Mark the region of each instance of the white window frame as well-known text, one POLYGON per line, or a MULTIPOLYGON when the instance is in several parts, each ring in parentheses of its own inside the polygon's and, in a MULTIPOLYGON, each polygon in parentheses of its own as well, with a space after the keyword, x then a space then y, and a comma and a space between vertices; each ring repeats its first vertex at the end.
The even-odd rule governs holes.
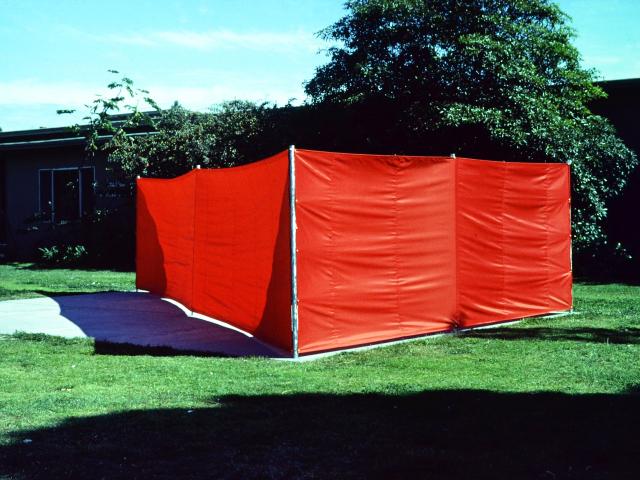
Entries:
POLYGON ((93 178, 93 183, 95 183, 95 166, 83 166, 79 167, 67 167, 45 168, 38 169, 38 206, 40 214, 44 211, 42 208, 41 187, 41 172, 46 171, 51 172, 50 179, 50 192, 51 202, 50 217, 47 221, 51 223, 55 223, 55 206, 54 183, 54 177, 53 172, 58 171, 69 171, 73 170, 78 171, 78 218, 82 218, 83 206, 83 196, 81 175, 80 173, 82 169, 91 169, 93 178))

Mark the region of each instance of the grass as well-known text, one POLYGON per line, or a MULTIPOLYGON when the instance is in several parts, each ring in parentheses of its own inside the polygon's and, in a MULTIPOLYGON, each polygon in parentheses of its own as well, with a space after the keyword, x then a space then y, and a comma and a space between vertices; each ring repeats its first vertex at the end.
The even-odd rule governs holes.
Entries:
MULTIPOLYGON (((27 334, 0 337, 0 478, 407 478, 639 478, 640 376, 640 286, 582 284, 575 287, 575 305, 579 315, 531 320, 496 328, 428 339, 357 353, 347 353, 303 364, 252 358, 239 359, 206 357, 98 354, 92 340, 71 340, 27 334)), ((112 288, 128 288, 131 276, 113 277, 111 272, 77 272, 82 284, 74 284, 64 272, 48 271, 46 281, 65 291, 83 291, 91 278, 112 288)), ((43 290, 38 278, 13 265, 20 277, 2 273, 0 286, 10 277, 12 295, 24 295, 43 290)))
POLYGON ((135 274, 131 272, 96 270, 64 269, 56 269, 40 268, 37 264, 25 263, 13 263, 11 264, 0 264, 0 300, 5 300, 36 297, 46 295, 56 295, 72 293, 89 293, 103 291, 123 291, 135 289, 135 274))

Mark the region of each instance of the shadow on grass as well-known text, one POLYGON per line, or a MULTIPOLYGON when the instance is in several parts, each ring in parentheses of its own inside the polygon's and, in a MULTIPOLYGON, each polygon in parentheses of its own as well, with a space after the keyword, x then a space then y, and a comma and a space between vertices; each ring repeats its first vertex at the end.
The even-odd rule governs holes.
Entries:
POLYGON ((95 353, 107 355, 128 355, 226 357, 282 357, 286 355, 252 337, 230 328, 189 315, 185 310, 152 294, 139 292, 109 292, 87 293, 60 292, 56 293, 37 291, 53 300, 55 308, 51 314, 51 319, 64 325, 71 323, 85 335, 95 339, 95 353))
POLYGON ((640 344, 640 329, 636 328, 613 329, 599 328, 560 328, 538 327, 525 328, 503 327, 459 332, 459 336, 469 338, 509 340, 537 339, 544 340, 553 340, 598 343, 625 344, 640 344))
POLYGON ((195 350, 181 350, 173 348, 169 346, 142 346, 129 343, 118 343, 96 340, 94 343, 94 352, 98 355, 112 355, 135 356, 159 356, 163 357, 170 356, 188 356, 207 357, 230 358, 233 356, 227 354, 195 350))
POLYGON ((407 396, 298 394, 283 396, 229 396, 212 399, 210 408, 127 411, 101 416, 69 419, 54 427, 11 433, 11 443, 0 447, 0 475, 24 479, 57 478, 268 478, 277 479, 314 478, 556 478, 594 479, 613 478, 638 478, 640 446, 637 440, 637 427, 640 423, 640 395, 572 395, 553 393, 516 394, 481 391, 429 391, 407 396))
MULTIPOLYGON (((166 356, 182 356, 209 357, 218 358, 232 358, 231 356, 221 353, 211 352, 196 350, 178 350, 168 346, 143 346, 127 343, 117 343, 93 340, 94 353, 98 355, 146 356, 168 357, 166 356)), ((52 336, 46 334, 36 333, 17 332, 10 335, 12 338, 32 342, 45 342, 50 345, 67 346, 75 345, 79 342, 87 341, 83 338, 71 338, 52 336)))

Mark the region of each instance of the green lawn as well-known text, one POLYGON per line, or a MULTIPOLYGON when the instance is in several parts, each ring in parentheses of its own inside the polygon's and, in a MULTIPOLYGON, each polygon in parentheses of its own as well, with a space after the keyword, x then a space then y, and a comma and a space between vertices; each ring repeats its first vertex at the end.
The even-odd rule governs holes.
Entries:
MULTIPOLYGON (((310 362, 297 363, 259 359, 236 359, 187 356, 136 356, 96 354, 91 340, 70 340, 34 335, 0 336, 0 478, 420 478, 594 478, 640 478, 640 287, 584 284, 575 286, 577 316, 527 320, 517 324, 456 335, 438 337, 357 353, 349 353, 310 362)), ((133 288, 131 273, 40 270, 0 266, 0 283, 5 297, 32 295, 39 291, 89 291, 133 288)))
POLYGON ((0 300, 36 297, 43 295, 58 295, 72 293, 86 293, 103 291, 130 290, 135 289, 135 274, 131 272, 108 271, 102 270, 54 269, 40 268, 36 265, 27 263, 15 264, 0 264, 0 300))

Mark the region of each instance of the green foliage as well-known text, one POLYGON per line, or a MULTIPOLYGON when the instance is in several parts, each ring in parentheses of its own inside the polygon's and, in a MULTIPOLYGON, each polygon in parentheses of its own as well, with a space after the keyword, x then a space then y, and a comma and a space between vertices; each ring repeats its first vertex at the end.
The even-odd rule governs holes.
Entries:
POLYGON ((109 99, 98 98, 88 106, 87 152, 92 155, 99 147, 108 153, 111 167, 124 196, 132 197, 135 177, 175 177, 199 165, 206 168, 234 166, 268 156, 293 143, 306 148, 383 153, 431 154, 456 154, 510 161, 565 162, 572 164, 572 209, 575 252, 600 252, 609 248, 602 228, 607 214, 607 202, 621 191, 638 160, 617 136, 609 121, 590 112, 589 103, 605 95, 593 82, 596 73, 581 67, 579 53, 571 43, 574 34, 561 10, 548 0, 352 0, 347 3, 348 14, 321 33, 337 46, 329 50, 330 59, 305 86, 314 103, 299 107, 280 107, 243 101, 224 102, 207 113, 190 112, 177 104, 149 119, 128 100, 141 96, 147 105, 158 108, 145 90, 137 90, 126 76, 108 86, 116 93, 109 99), (153 126, 154 134, 144 136, 126 135, 145 124, 153 126), (110 114, 123 108, 132 114, 124 121, 113 122, 110 114), (100 131, 112 134, 111 141, 103 140, 100 131))
MULTIPOLYGON (((71 127, 75 134, 85 137, 85 154, 86 160, 90 160, 99 150, 110 151, 127 146, 131 141, 129 134, 141 127, 153 125, 153 118, 138 107, 141 104, 156 111, 160 110, 158 105, 150 96, 147 90, 135 88, 133 80, 125 76, 109 83, 106 87, 113 92, 112 96, 104 97, 98 94, 92 102, 85 105, 87 110, 86 115, 82 117, 83 125, 75 125, 71 127)), ((61 109, 56 112, 61 115, 74 113, 75 109, 61 109)), ((119 75, 118 70, 108 70, 111 74, 119 75)))
POLYGON ((436 144, 453 152, 515 161, 572 162, 574 244, 578 249, 604 242, 602 226, 606 213, 606 200, 620 192, 629 173, 637 163, 636 156, 621 142, 610 122, 589 112, 588 103, 605 95, 594 83, 595 72, 581 67, 579 51, 570 43, 575 33, 568 25, 566 15, 554 4, 547 0, 440 0, 429 2, 418 0, 352 0, 347 2, 348 14, 320 34, 338 45, 329 51, 330 62, 317 69, 315 76, 306 86, 306 90, 316 103, 351 105, 374 102, 385 103, 398 121, 395 126, 399 139, 408 135, 423 139, 423 145, 436 144))
POLYGON ((148 177, 173 177, 189 171, 197 165, 207 168, 227 167, 246 163, 257 159, 270 149, 272 153, 282 148, 269 133, 271 107, 266 104, 257 104, 250 102, 237 100, 223 103, 217 106, 209 113, 199 113, 186 110, 176 103, 169 109, 161 112, 155 120, 156 131, 151 135, 132 138, 128 143, 120 145, 112 151, 109 160, 120 178, 130 182, 137 175, 148 177))
POLYGON ((43 263, 48 265, 65 266, 75 266, 80 265, 87 259, 88 253, 86 249, 83 245, 55 245, 48 247, 43 247, 38 249, 40 253, 40 258, 43 263))
MULTIPOLYGON (((85 138, 83 163, 93 164, 93 159, 97 154, 109 156, 111 154, 131 147, 137 134, 147 134, 155 128, 154 119, 161 110, 147 90, 136 88, 132 79, 122 76, 106 85, 111 93, 107 98, 99 94, 89 103, 85 105, 87 110, 82 125, 72 125, 71 130, 77 135, 85 138), (140 108, 152 109, 151 113, 140 108)), ((133 264, 134 240, 134 229, 132 189, 133 182, 129 179, 123 182, 117 175, 119 168, 113 169, 108 168, 106 181, 93 186, 97 197, 102 197, 105 208, 86 213, 78 224, 82 240, 90 246, 90 255, 85 253, 86 261, 96 266, 129 267, 133 264)), ((65 253, 46 250, 42 255, 57 257, 65 253)), ((75 113, 74 109, 61 109, 56 112, 61 115, 75 113)), ((111 74, 119 76, 119 71, 109 70, 111 74)))

